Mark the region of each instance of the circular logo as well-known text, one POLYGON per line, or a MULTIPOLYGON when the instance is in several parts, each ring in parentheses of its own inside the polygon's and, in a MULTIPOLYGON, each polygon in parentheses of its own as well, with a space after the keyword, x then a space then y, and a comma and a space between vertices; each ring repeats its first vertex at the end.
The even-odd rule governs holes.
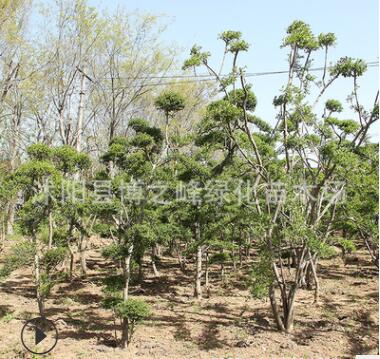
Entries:
POLYGON ((58 339, 58 332, 53 322, 44 317, 38 317, 27 321, 24 325, 21 332, 21 340, 24 347, 30 352, 34 354, 43 355, 48 353, 53 350, 57 343, 58 339))

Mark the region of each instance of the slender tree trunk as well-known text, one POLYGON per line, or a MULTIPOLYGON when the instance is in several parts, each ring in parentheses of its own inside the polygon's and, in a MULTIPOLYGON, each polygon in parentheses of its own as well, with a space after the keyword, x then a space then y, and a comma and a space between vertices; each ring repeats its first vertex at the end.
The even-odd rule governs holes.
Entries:
POLYGON ((50 209, 48 217, 48 248, 50 249, 52 248, 53 238, 53 219, 52 212, 50 209))
POLYGON ((311 290, 312 288, 312 279, 313 281, 312 274, 311 263, 310 263, 312 259, 311 259, 306 263, 305 276, 302 278, 301 283, 301 287, 306 287, 306 289, 311 290))
POLYGON ((210 297, 210 293, 209 278, 209 255, 208 250, 206 250, 205 257, 205 286, 208 297, 210 297))
POLYGON ((235 254, 235 250, 233 247, 231 254, 232 254, 233 268, 235 271, 236 269, 236 259, 235 254))
POLYGON ((274 286, 272 284, 269 288, 269 295, 271 306, 272 311, 278 330, 288 333, 291 333, 293 329, 294 319, 294 307, 295 297, 297 286, 295 285, 290 289, 289 293, 286 293, 286 289, 284 285, 281 289, 281 295, 282 311, 283 315, 281 315, 278 307, 275 292, 274 286))
POLYGON ((221 263, 221 269, 220 267, 221 271, 221 281, 223 285, 225 282, 225 268, 223 263, 221 263))
POLYGON ((197 248, 196 258, 196 262, 195 281, 195 288, 194 295, 197 299, 201 299, 202 297, 201 276, 202 278, 202 246, 199 244, 197 248))
MULTIPOLYGON (((133 251, 133 246, 132 244, 129 248, 128 254, 124 259, 122 262, 123 271, 124 279, 123 299, 124 301, 128 300, 129 296, 129 286, 131 274, 131 272, 130 268, 133 251)), ((122 322, 122 332, 120 344, 121 347, 124 348, 129 345, 128 344, 128 336, 129 324, 128 319, 123 319, 122 322)))
POLYGON ((87 244, 87 236, 83 234, 81 234, 79 246, 80 264, 82 278, 87 276, 87 260, 86 256, 87 244))
POLYGON ((143 261, 143 257, 142 255, 139 259, 138 264, 138 283, 140 284, 142 283, 144 278, 143 261))
POLYGON ((152 265, 154 276, 157 277, 159 276, 159 271, 157 269, 156 263, 156 259, 158 256, 158 249, 156 245, 153 245, 152 250, 151 258, 152 262, 152 265))
POLYGON ((184 257, 182 257, 179 247, 177 251, 177 256, 181 271, 184 273, 185 273, 186 269, 186 258, 184 257))
POLYGON ((292 252, 292 262, 291 266, 292 268, 296 268, 297 266, 297 256, 294 250, 292 252))
POLYGON ((37 242, 37 240, 34 236, 34 241, 36 248, 36 252, 34 258, 34 272, 35 280, 36 292, 36 296, 39 312, 40 317, 44 317, 45 310, 44 305, 44 299, 41 293, 40 288, 41 284, 40 265, 40 255, 37 242))
POLYGON ((129 292, 129 286, 131 274, 131 272, 130 268, 133 250, 133 245, 131 245, 129 249, 128 255, 127 255, 122 263, 123 267, 124 277, 124 281, 123 298, 124 300, 128 300, 129 292))
POLYGON ((129 343, 128 339, 129 324, 128 319, 123 319, 122 322, 122 333, 120 343, 121 348, 123 348, 123 349, 127 347, 129 343))
POLYGON ((69 244, 70 257, 69 266, 69 279, 71 282, 73 278, 73 274, 75 269, 75 256, 74 252, 70 246, 69 244))
POLYGON ((78 109, 77 128, 76 149, 79 153, 82 149, 82 145, 83 125, 84 101, 85 93, 85 74, 81 69, 81 73, 80 92, 78 109))
POLYGON ((312 257, 310 261, 310 263, 311 271, 313 276, 315 288, 314 289, 314 303, 318 304, 319 300, 319 287, 320 289, 319 281, 317 273, 317 261, 315 258, 315 262, 312 257))
POLYGON ((288 301, 286 304, 286 311, 284 311, 285 325, 285 329, 287 333, 291 333, 293 329, 294 319, 294 303, 297 287, 295 284, 291 289, 288 297, 288 301))
POLYGON ((6 228, 4 215, 3 214, 1 222, 0 235, 0 252, 4 249, 5 245, 6 228))
MULTIPOLYGON (((20 126, 21 114, 17 105, 13 107, 12 124, 12 130, 10 140, 10 170, 11 172, 15 171, 19 162, 19 148, 18 150, 20 139, 20 126)), ((15 213, 17 198, 12 198, 9 202, 8 207, 7 230, 7 235, 13 235, 14 231, 13 226, 14 228, 15 213)))
POLYGON ((274 286, 272 285, 270 285, 269 290, 269 295, 271 306, 272 311, 278 330, 283 331, 285 331, 285 328, 279 312, 279 311, 276 298, 274 286))
POLYGON ((172 240, 169 242, 168 251, 169 255, 172 257, 174 257, 175 241, 176 240, 172 240))
POLYGON ((14 233, 14 229, 15 211, 15 202, 13 199, 8 203, 7 216, 7 222, 6 231, 7 235, 13 235, 14 233))

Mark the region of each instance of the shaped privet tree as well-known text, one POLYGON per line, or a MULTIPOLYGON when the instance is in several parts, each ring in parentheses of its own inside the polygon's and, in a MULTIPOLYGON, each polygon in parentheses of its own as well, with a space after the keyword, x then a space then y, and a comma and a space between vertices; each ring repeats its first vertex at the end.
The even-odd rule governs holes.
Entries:
MULTIPOLYGON (((7 274, 21 266, 33 263, 33 271, 36 288, 36 294, 40 315, 44 316, 44 302, 56 282, 61 279, 62 272, 58 267, 66 258, 72 243, 74 228, 80 229, 78 225, 82 221, 83 213, 76 216, 76 222, 72 223, 72 218, 69 214, 69 207, 71 211, 77 205, 69 195, 70 190, 67 186, 70 176, 80 174, 88 168, 90 162, 87 156, 77 152, 72 148, 68 146, 53 148, 43 144, 33 144, 27 150, 29 157, 28 161, 20 166, 17 170, 6 179, 7 192, 11 195, 17 192, 23 193, 23 200, 18 211, 19 221, 22 233, 29 239, 26 243, 21 243, 13 249, 13 254, 2 270, 3 274, 7 274), (16 260, 16 253, 23 254, 20 258, 16 260), (33 254, 33 260, 29 255, 33 254)), ((69 268, 72 269, 73 260, 69 268)), ((82 196, 81 201, 86 200, 82 196)))
POLYGON ((378 222, 379 210, 378 206, 379 188, 379 171, 378 167, 379 161, 378 157, 379 149, 378 144, 369 144, 362 146, 356 151, 356 155, 352 159, 352 163, 346 170, 346 176, 350 179, 347 183, 347 197, 349 200, 339 204, 336 209, 336 215, 337 219, 333 229, 342 233, 344 237, 338 238, 337 243, 342 249, 343 254, 356 248, 356 245, 364 245, 368 251, 375 266, 379 268, 379 255, 378 222))
POLYGON ((52 149, 52 161, 57 169, 62 173, 62 179, 60 195, 57 199, 57 208, 54 220, 54 223, 50 223, 50 227, 54 226, 56 229, 55 237, 51 236, 50 241, 54 240, 66 246, 69 254, 67 270, 68 278, 72 280, 75 272, 76 258, 77 253, 79 253, 79 259, 82 276, 86 276, 87 270, 85 253, 86 253, 87 240, 91 233, 93 224, 96 217, 93 213, 92 194, 90 189, 86 182, 89 178, 89 171, 91 164, 91 160, 87 154, 79 152, 70 146, 65 145, 52 149))
MULTIPOLYGON (((58 278, 55 269, 63 260, 66 252, 64 247, 52 247, 50 239, 52 234, 46 235, 46 230, 49 226, 49 220, 54 209, 54 204, 53 199, 59 190, 62 177, 61 173, 56 168, 51 161, 52 155, 52 151, 47 145, 37 144, 29 147, 27 151, 29 155, 29 161, 22 165, 13 173, 9 179, 13 190, 22 192, 24 199, 23 204, 18 214, 22 233, 28 237, 29 241, 30 251, 24 251, 21 253, 33 255, 33 272, 36 291, 36 297, 40 316, 44 316, 45 310, 44 302, 54 284, 58 278)), ((29 264, 26 256, 25 262, 19 264, 29 264)))
POLYGON ((207 185, 211 178, 211 168, 207 161, 207 157, 202 156, 202 153, 194 153, 187 155, 180 154, 176 157, 177 163, 177 176, 179 183, 179 193, 171 209, 176 215, 176 224, 179 228, 183 228, 181 232, 187 240, 187 251, 185 255, 192 255, 195 257, 194 284, 194 296, 198 299, 202 299, 202 278, 204 274, 202 267, 203 257, 207 238, 205 234, 206 229, 214 215, 214 206, 206 202, 207 190, 207 185))
POLYGON ((319 82, 309 71, 314 52, 322 48, 326 51, 335 44, 335 37, 332 33, 314 36, 309 26, 301 21, 295 21, 289 26, 282 46, 290 49, 288 80, 280 95, 274 98, 274 105, 280 110, 273 131, 266 122, 253 115, 257 99, 246 82, 244 70, 237 65, 238 54, 248 50, 248 44, 242 39, 240 32, 226 31, 220 37, 225 45, 225 54, 232 54, 232 68, 229 75, 224 77, 210 66, 208 60, 210 53, 202 52, 200 47, 192 47, 190 59, 185 62, 185 68, 203 65, 218 80, 224 98, 208 105, 206 116, 209 120, 209 133, 224 139, 226 153, 244 160, 254 176, 252 216, 259 218, 265 229, 258 244, 260 252, 260 263, 253 268, 251 281, 253 294, 259 297, 268 293, 273 313, 278 329, 287 332, 292 331, 294 319, 294 306, 297 290, 313 278, 315 287, 315 301, 318 302, 319 286, 317 272, 317 259, 328 251, 337 205, 345 187, 347 171, 361 146, 366 143, 368 130, 378 118, 377 94, 374 107, 367 111, 359 104, 357 80, 366 70, 365 61, 342 57, 333 67, 327 68, 327 55, 322 77, 319 82), (358 117, 358 121, 341 119, 332 116, 341 112, 342 105, 334 100, 327 101, 322 116, 317 116, 314 109, 326 91, 340 77, 353 78, 352 106, 358 117), (293 269, 285 271, 283 257, 293 256, 293 269), (310 90, 313 84, 317 84, 318 94, 310 106, 310 90), (277 305, 279 293, 281 306, 277 305))
MULTIPOLYGON (((147 248, 156 248, 156 244, 168 237, 165 234, 166 223, 160 205, 157 201, 161 185, 170 182, 170 170, 167 166, 168 160, 168 140, 164 138, 162 132, 159 128, 150 126, 144 119, 130 120, 131 137, 127 138, 116 138, 111 142, 108 152, 102 157, 105 163, 114 162, 116 170, 111 189, 113 196, 111 203, 98 204, 99 217, 103 223, 102 227, 105 234, 113 238, 114 243, 104 250, 104 255, 121 263, 123 282, 123 300, 127 301, 129 297, 129 287, 131 276, 131 266, 133 258, 139 265, 141 275, 143 254, 147 248)), ((124 317, 121 346, 125 347, 128 342, 128 320, 124 317)), ((152 251, 153 270, 158 274, 156 267, 156 252, 152 251)))
MULTIPOLYGON (((214 263, 220 266, 221 280, 225 282, 225 265, 236 260, 234 253, 239 247, 239 242, 245 237, 239 226, 243 221, 246 225, 245 219, 248 213, 246 209, 249 204, 249 199, 247 195, 251 175, 246 171, 245 162, 233 155, 236 148, 223 131, 223 123, 215 122, 210 112, 198 123, 194 136, 194 144, 178 160, 177 176, 184 186, 186 201, 178 200, 176 210, 182 220, 178 225, 192 229, 193 235, 188 242, 188 253, 194 252, 195 258, 194 294, 199 300, 203 296, 202 284, 203 279, 208 296, 211 295, 210 283, 209 279, 210 265, 214 263)), ((249 217, 250 222, 254 224, 255 218, 249 217)))
POLYGON ((147 121, 140 119, 130 120, 129 125, 132 135, 128 138, 116 138, 111 142, 108 152, 102 157, 105 163, 112 162, 115 166, 112 176, 103 175, 102 179, 112 179, 112 202, 98 205, 98 211, 104 234, 113 238, 114 243, 105 249, 103 254, 107 257, 121 263, 123 284, 122 301, 114 312, 122 318, 122 327, 121 346, 125 347, 130 342, 131 319, 128 313, 131 308, 141 309, 142 305, 130 304, 129 293, 132 259, 139 265, 139 280, 142 280, 142 262, 144 254, 147 248, 151 248, 151 256, 154 275, 159 275, 156 265, 158 257, 158 244, 167 242, 173 230, 165 211, 166 201, 172 192, 166 193, 166 189, 170 186, 173 176, 173 169, 170 164, 170 152, 177 146, 176 141, 171 142, 169 123, 176 113, 184 108, 184 101, 181 96, 173 92, 165 92, 158 97, 156 103, 157 108, 165 113, 165 137, 160 128, 149 126, 147 121))

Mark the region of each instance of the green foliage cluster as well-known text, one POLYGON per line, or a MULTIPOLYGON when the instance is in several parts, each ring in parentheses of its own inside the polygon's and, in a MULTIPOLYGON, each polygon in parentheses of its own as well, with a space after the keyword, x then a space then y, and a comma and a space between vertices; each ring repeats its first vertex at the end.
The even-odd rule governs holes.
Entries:
POLYGON ((132 299, 125 300, 116 305, 115 310, 116 308, 116 313, 120 318, 127 319, 133 325, 134 325, 149 317, 151 313, 150 307, 145 301, 137 299, 132 299))
POLYGON ((28 241, 22 241, 22 242, 15 244, 10 250, 9 254, 5 257, 5 261, 0 269, 0 278, 4 278, 8 276, 13 271, 24 266, 31 265, 34 259, 35 249, 32 243, 28 241))
POLYGON ((354 77, 357 77, 362 76, 367 69, 367 64, 361 59, 354 59, 350 57, 342 57, 337 63, 337 64, 330 69, 330 74, 333 76, 354 77))
POLYGON ((171 116, 175 114, 177 112, 184 109, 185 105, 185 101, 181 94, 177 92, 172 91, 168 91, 161 94, 156 98, 155 103, 156 107, 160 110, 164 112, 166 116, 171 116))

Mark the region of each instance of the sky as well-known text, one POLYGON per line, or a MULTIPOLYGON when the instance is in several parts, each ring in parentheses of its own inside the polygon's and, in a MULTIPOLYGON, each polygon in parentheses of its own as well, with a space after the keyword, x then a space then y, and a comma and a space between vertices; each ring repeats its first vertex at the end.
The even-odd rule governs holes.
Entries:
MULTIPOLYGON (((203 49, 212 52, 212 63, 218 64, 223 50, 223 45, 217 38, 218 34, 225 30, 233 30, 242 31, 244 39, 250 43, 251 47, 248 53, 241 57, 240 64, 246 66, 247 72, 259 72, 287 70, 287 50, 280 48, 287 26, 294 20, 301 20, 309 24, 315 34, 330 32, 334 32, 337 38, 337 46, 331 50, 329 59, 334 62, 344 55, 371 61, 378 61, 378 0, 372 0, 267 0, 263 1, 251 0, 190 0, 110 0, 106 1, 90 0, 89 4, 101 9, 115 10, 120 6, 131 12, 136 11, 164 16, 163 22, 169 25, 163 36, 163 42, 180 48, 180 59, 186 59, 190 49, 194 44, 201 45, 203 49)), ((278 94, 286 79, 286 75, 270 75, 248 79, 259 101, 255 114, 273 123, 276 112, 272 105, 273 97, 278 94)), ((378 68, 369 68, 366 74, 360 80, 359 99, 368 108, 372 106, 378 87, 378 68)), ((346 110, 341 114, 347 118, 354 118, 345 101, 352 90, 352 81, 340 78, 324 99, 335 98, 345 103, 346 110)), ((312 66, 316 67, 323 66, 323 56, 318 56, 312 66)), ((371 130, 371 136, 377 136, 379 125, 371 130)))

